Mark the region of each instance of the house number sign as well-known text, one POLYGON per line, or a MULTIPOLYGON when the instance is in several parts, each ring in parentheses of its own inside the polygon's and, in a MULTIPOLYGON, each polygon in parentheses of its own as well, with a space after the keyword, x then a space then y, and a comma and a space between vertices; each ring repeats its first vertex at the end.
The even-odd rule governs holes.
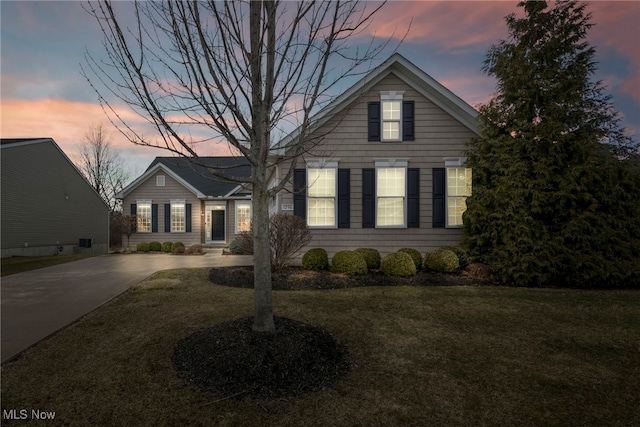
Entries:
POLYGON ((281 210, 284 211, 293 211, 294 209, 293 204, 282 204, 281 206, 281 210))

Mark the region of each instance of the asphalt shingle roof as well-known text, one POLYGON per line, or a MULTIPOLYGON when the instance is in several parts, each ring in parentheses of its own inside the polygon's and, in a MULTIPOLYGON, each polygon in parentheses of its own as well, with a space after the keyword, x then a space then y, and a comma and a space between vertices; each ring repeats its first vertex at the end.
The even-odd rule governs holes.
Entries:
POLYGON ((205 195, 214 197, 225 196, 239 185, 239 183, 227 182, 214 177, 208 170, 209 168, 221 170, 230 175, 236 177, 249 177, 251 173, 248 161, 243 157, 199 157, 200 164, 192 164, 189 159, 178 157, 156 157, 147 170, 152 168, 159 163, 166 167, 205 195))

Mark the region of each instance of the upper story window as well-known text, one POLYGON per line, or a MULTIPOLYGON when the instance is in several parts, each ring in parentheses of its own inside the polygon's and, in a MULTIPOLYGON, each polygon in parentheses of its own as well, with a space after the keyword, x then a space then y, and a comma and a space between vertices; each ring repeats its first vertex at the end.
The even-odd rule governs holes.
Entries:
POLYGON ((148 232, 152 232, 152 205, 151 201, 137 201, 136 204, 137 228, 137 232, 143 233, 148 232))
POLYGON ((414 132, 414 102, 403 100, 404 91, 381 91, 379 102, 370 102, 368 105, 368 140, 373 141, 392 142, 411 141, 415 139, 414 132))
POLYGON ((317 162, 309 162, 307 166, 307 222, 310 227, 336 227, 337 162, 331 162, 319 161, 317 162))
POLYGON ((156 186, 160 187, 164 187, 165 185, 165 175, 157 175, 156 178, 156 186))

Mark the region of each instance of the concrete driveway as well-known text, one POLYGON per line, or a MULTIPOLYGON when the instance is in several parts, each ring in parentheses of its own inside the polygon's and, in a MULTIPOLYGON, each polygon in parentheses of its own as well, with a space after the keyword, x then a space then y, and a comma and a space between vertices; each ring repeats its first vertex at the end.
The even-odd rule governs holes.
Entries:
POLYGON ((202 256, 176 256, 164 254, 105 255, 23 273, 6 276, 1 279, 1 361, 5 362, 31 346, 100 306, 157 271, 176 268, 214 267, 240 265, 252 265, 253 261, 251 256, 222 255, 216 249, 215 253, 208 253, 202 256))

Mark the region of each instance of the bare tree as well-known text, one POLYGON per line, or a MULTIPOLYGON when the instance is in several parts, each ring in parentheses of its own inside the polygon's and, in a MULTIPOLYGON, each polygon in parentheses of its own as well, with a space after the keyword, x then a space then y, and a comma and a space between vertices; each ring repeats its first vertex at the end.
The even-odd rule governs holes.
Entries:
POLYGON ((84 142, 80 150, 80 161, 79 168, 91 185, 109 206, 112 212, 119 210, 121 202, 114 197, 119 191, 123 189, 129 178, 129 174, 123 165, 116 151, 114 151, 110 142, 108 133, 103 124, 92 125, 86 133, 84 138, 84 142))
POLYGON ((254 330, 274 332, 271 284, 268 202, 292 177, 297 157, 314 147, 319 141, 308 138, 315 125, 310 115, 332 100, 337 83, 364 72, 386 45, 386 40, 378 44, 373 36, 364 49, 347 46, 348 39, 363 35, 374 14, 382 7, 382 3, 334 2, 231 1, 149 2, 126 4, 101 1, 86 7, 102 28, 107 59, 100 60, 88 53, 84 75, 97 93, 112 121, 131 142, 141 145, 159 147, 198 163, 200 148, 212 142, 228 144, 249 161, 251 168, 251 178, 239 178, 224 170, 210 170, 212 176, 240 183, 248 183, 252 189, 254 248, 254 330), (154 138, 142 134, 116 110, 116 102, 123 102, 153 126, 158 136, 154 138), (275 165, 285 160, 283 153, 293 160, 283 179, 270 186, 270 177, 275 165), (298 131, 283 139, 295 127, 298 131))

